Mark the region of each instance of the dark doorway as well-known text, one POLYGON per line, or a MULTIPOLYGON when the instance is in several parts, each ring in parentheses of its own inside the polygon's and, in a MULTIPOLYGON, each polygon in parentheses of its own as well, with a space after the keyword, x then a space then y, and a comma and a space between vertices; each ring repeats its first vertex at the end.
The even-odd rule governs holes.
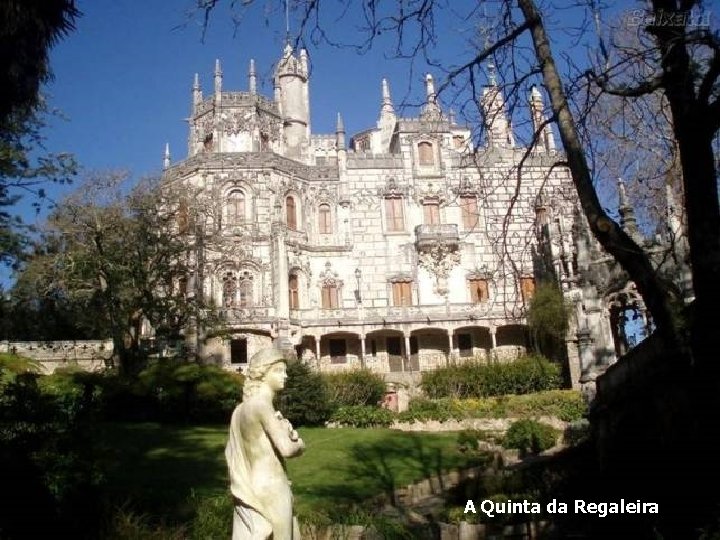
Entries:
POLYGON ((247 343, 246 339, 231 339, 231 364, 247 364, 247 343))
POLYGON ((392 356, 402 356, 401 343, 401 339, 398 337, 388 337, 386 341, 387 353, 392 356))
POLYGON ((469 357, 473 356, 472 334, 457 334, 458 347, 461 357, 469 357))

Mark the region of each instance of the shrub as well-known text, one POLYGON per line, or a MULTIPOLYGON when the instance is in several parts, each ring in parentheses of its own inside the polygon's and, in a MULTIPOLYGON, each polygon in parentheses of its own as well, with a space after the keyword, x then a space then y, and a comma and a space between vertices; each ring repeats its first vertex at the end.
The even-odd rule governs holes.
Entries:
POLYGON ((324 375, 328 390, 330 399, 334 407, 360 405, 377 405, 383 398, 385 391, 384 379, 379 375, 367 369, 362 369, 351 371, 324 375))
POLYGON ((392 424, 395 417, 394 413, 386 409, 375 406, 359 405, 347 406, 339 407, 331 416, 330 421, 335 422, 344 426, 361 428, 368 427, 386 427, 392 424))
POLYGON ((558 436, 558 432, 552 427, 530 419, 523 419, 513 423, 508 430, 504 438, 503 445, 507 448, 511 448, 518 449, 522 454, 529 453, 535 454, 553 447, 556 443, 558 436))
POLYGON ((422 387, 427 396, 431 398, 451 397, 458 398, 476 398, 509 394, 524 394, 559 388, 561 384, 561 371, 559 366, 540 356, 528 356, 508 363, 498 363, 484 364, 477 362, 443 368, 422 374, 422 387))
POLYGON ((150 407, 150 411, 154 411, 153 419, 167 421, 219 422, 228 421, 233 409, 241 400, 244 377, 239 374, 226 371, 216 366, 191 363, 179 363, 172 361, 161 361, 146 368, 139 374, 137 382, 129 387, 121 383, 117 390, 131 393, 128 397, 135 398, 150 407))
POLYGON ((277 396, 278 407, 285 417, 295 426, 308 425, 322 425, 330 416, 333 410, 328 395, 327 385, 323 377, 318 373, 313 372, 310 367, 298 361, 289 362, 287 371, 288 377, 285 389, 277 396))

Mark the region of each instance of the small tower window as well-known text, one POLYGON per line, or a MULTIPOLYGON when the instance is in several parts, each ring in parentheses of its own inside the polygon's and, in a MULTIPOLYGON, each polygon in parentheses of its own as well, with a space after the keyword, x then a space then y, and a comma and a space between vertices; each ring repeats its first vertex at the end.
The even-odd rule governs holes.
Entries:
POLYGON ((241 278, 239 289, 239 306, 244 308, 253 306, 253 282, 252 277, 249 273, 245 272, 241 278))
POLYGON ((463 230, 470 231, 474 230, 477 225, 478 219, 478 211, 477 196, 461 196, 459 200, 462 216, 463 230))
POLYGON ((290 309, 299 309, 299 296, 298 277, 294 274, 289 275, 289 305, 290 309))
POLYGON ((433 145, 429 142, 424 141, 418 144, 418 150, 419 164, 422 166, 430 166, 434 165, 433 145))
POLYGON ((476 278, 472 278, 468 280, 468 286, 470 295, 470 299, 472 303, 481 303, 487 301, 489 296, 488 291, 488 283, 486 279, 476 278))
POLYGON ((223 280, 223 286, 222 290, 223 292, 222 305, 225 307, 234 307, 236 304, 237 280, 232 274, 233 273, 228 272, 225 276, 223 280))
POLYGON ((319 231, 320 234, 328 234, 332 232, 331 212, 329 204, 321 204, 318 209, 319 231))
POLYGON ((286 218, 287 226, 290 230, 297 231, 297 221, 296 206, 295 199, 291 196, 287 196, 286 201, 286 218))
POLYGON ((227 202, 227 212, 228 224, 242 224, 245 220, 245 196, 243 192, 239 190, 234 190, 229 195, 227 202))

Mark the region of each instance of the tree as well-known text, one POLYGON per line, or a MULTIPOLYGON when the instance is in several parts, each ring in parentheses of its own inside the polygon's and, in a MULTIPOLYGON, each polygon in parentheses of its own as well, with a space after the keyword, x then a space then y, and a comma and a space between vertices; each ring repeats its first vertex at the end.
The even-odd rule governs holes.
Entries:
MULTIPOLYGON (((720 269, 720 206, 718 202, 717 170, 713 142, 720 128, 720 34, 702 21, 705 4, 699 0, 651 0, 625 16, 628 24, 637 30, 639 41, 635 48, 613 58, 602 39, 597 45, 599 62, 584 64, 577 72, 562 74, 556 45, 550 33, 557 8, 543 1, 527 0, 461 4, 432 0, 383 3, 372 0, 360 3, 342 2, 347 19, 360 20, 366 33, 358 46, 364 50, 391 34, 395 39, 394 55, 425 62, 444 72, 445 78, 437 92, 460 106, 467 117, 482 119, 478 81, 486 77, 485 68, 492 60, 510 103, 516 102, 524 86, 539 79, 550 97, 550 118, 557 126, 565 155, 560 164, 568 166, 583 214, 595 238, 619 264, 635 284, 651 314, 658 335, 667 349, 678 351, 677 367, 690 391, 695 429, 691 444, 710 448, 707 432, 717 423, 720 391, 720 363, 716 359, 715 313, 720 305, 720 287, 716 286, 720 269), (633 99, 656 95, 667 108, 664 129, 671 133, 673 154, 678 157, 675 175, 681 180, 695 300, 689 314, 682 313, 679 288, 657 272, 649 255, 609 216, 598 195, 596 183, 599 177, 579 128, 587 121, 587 109, 573 111, 573 98, 580 92, 633 99), (451 39, 455 33, 438 24, 445 17, 484 29, 485 35, 466 40, 465 48, 443 57, 436 44, 442 39, 451 39), (642 69, 626 69, 633 58, 642 69), (487 9, 496 8, 497 13, 488 17, 487 9)), ((337 44, 330 30, 338 27, 337 13, 327 13, 327 4, 312 0, 292 3, 300 19, 299 39, 337 44)), ((576 36, 591 36, 591 22, 602 19, 599 3, 587 1, 571 6, 585 11, 578 17, 562 12, 564 32, 576 23, 576 36)), ((220 1, 198 2, 205 15, 220 1)), ((580 38, 575 36, 565 47, 578 47, 580 38)), ((542 130, 533 130, 530 143, 538 140, 542 130)), ((253 2, 231 3, 240 10, 253 2)), ((565 54, 564 65, 574 64, 572 56, 565 54)), ((717 477, 718 467, 712 467, 712 478, 717 477)))
POLYGON ((3 98, 0 102, 0 262, 14 262, 22 252, 27 240, 22 231, 22 221, 6 209, 17 202, 22 193, 31 192, 43 198, 45 194, 40 186, 43 181, 68 182, 75 174, 76 168, 73 158, 67 154, 33 156, 33 151, 41 147, 42 119, 47 110, 39 91, 41 85, 51 79, 48 54, 51 47, 73 30, 75 21, 80 14, 73 0, 1 0, 0 5, 0 86, 3 90, 3 98))
POLYGON ((186 285, 193 269, 187 244, 177 230, 178 203, 162 192, 154 178, 141 182, 128 193, 124 194, 127 177, 124 173, 90 175, 78 191, 59 204, 51 215, 35 254, 20 276, 14 292, 18 300, 41 302, 37 307, 41 312, 51 299, 64 308, 66 313, 79 328, 97 337, 111 335, 116 357, 124 371, 133 372, 143 355, 140 345, 143 321, 148 321, 158 334, 177 339, 192 320, 209 316, 186 285), (28 283, 33 283, 29 297, 21 297, 28 283))

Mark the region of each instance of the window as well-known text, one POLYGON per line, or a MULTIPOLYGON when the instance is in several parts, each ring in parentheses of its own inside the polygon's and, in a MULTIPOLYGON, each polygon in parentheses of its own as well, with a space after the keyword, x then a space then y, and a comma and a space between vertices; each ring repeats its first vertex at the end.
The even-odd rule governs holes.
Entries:
POLYGON ((295 199, 291 196, 286 197, 286 219, 287 227, 291 230, 297 230, 297 220, 295 199))
POLYGON ((181 297, 183 297, 187 295, 188 291, 188 281, 187 277, 184 276, 179 278, 178 283, 178 292, 181 297))
POLYGON ((535 290, 535 281, 533 277, 520 277, 520 286, 522 297, 525 302, 529 302, 532 298, 534 294, 535 290))
POLYGON ((462 222, 465 230, 474 230, 477 225, 478 219, 478 211, 477 198, 474 196, 460 196, 460 204, 462 215, 462 222))
POLYGON ((225 307, 231 307, 235 306, 236 300, 237 283, 235 277, 231 273, 227 273, 223 281, 223 286, 222 290, 223 292, 222 305, 225 307))
POLYGON ((455 135, 457 136, 453 136, 453 140, 454 148, 459 150, 463 148, 465 145, 465 141, 464 137, 460 135, 455 135))
POLYGON ((404 231, 403 198, 396 196, 385 197, 386 228, 388 232, 397 232, 404 231))
POLYGON ((346 363, 347 345, 345 339, 329 339, 329 351, 331 359, 331 363, 346 363))
POLYGON ((472 334, 458 334, 457 336, 459 353, 461 357, 469 357, 473 356, 472 334))
POLYGON ((398 337, 386 337, 386 348, 388 355, 393 356, 402 356, 402 348, 401 339, 398 337))
POLYGON ((328 234, 332 232, 332 227, 330 206, 327 204, 321 204, 318 209, 318 213, 319 225, 318 229, 320 234, 328 234))
POLYGON ((412 282, 406 281, 402 282, 392 282, 393 302, 393 306, 408 306, 412 305, 412 282))
POLYGON ((372 339, 371 342, 371 353, 372 357, 376 357, 377 355, 377 344, 375 339, 372 339))
POLYGON ((338 288, 334 285, 327 284, 322 287, 321 292, 321 305, 323 309, 338 309, 338 288))
POLYGON ((231 364, 247 364, 247 341, 244 339, 231 339, 231 364))
POLYGON ((270 150, 270 141, 269 137, 267 133, 261 133, 260 136, 260 150, 261 152, 265 152, 270 150))
POLYGON ((227 202, 227 223, 231 225, 234 224, 239 224, 245 221, 245 196, 243 192, 238 190, 234 190, 229 194, 227 202))
POLYGON ((289 275, 289 305, 290 309, 299 309, 299 294, 298 279, 297 275, 289 275))
POLYGON ((189 212, 187 200, 185 198, 181 198, 179 202, 178 209, 177 218, 178 232, 181 234, 186 234, 189 229, 189 212))
POLYGON ((470 298, 472 303, 479 303, 487 301, 489 296, 488 293, 488 283, 486 279, 476 278, 468 279, 468 285, 470 294, 470 298))
POLYGON ((253 307, 253 283, 251 277, 244 277, 240 283, 239 292, 239 307, 253 307))
POLYGON ((427 225, 436 225, 440 223, 439 203, 436 201, 427 201, 423 203, 424 223, 427 225))
POLYGON ((422 166, 430 166, 434 165, 433 146, 430 142, 420 142, 418 145, 418 150, 419 164, 422 166))

